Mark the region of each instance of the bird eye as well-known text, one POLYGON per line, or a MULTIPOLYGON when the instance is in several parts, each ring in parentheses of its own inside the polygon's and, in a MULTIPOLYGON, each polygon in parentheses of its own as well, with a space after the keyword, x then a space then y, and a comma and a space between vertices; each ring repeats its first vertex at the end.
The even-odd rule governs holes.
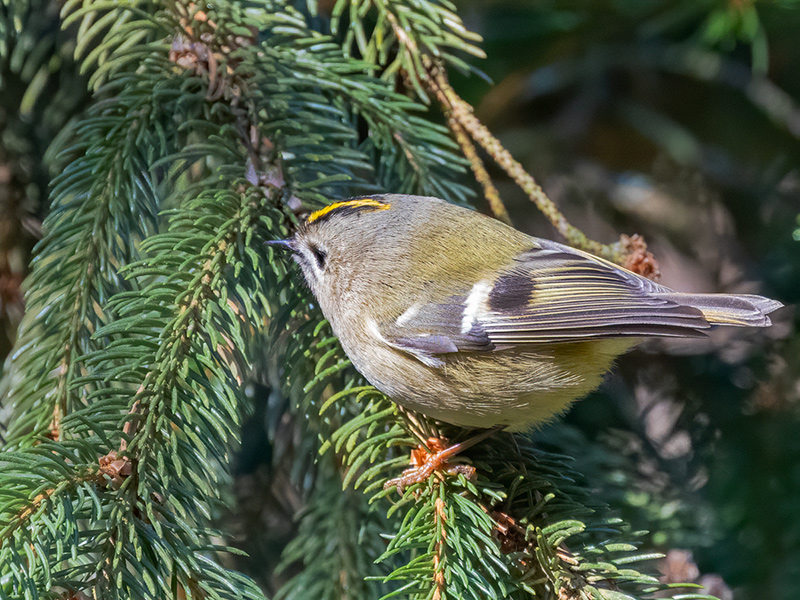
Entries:
POLYGON ((327 256, 327 253, 323 250, 315 246, 313 246, 310 248, 313 254, 319 269, 324 269, 327 256))

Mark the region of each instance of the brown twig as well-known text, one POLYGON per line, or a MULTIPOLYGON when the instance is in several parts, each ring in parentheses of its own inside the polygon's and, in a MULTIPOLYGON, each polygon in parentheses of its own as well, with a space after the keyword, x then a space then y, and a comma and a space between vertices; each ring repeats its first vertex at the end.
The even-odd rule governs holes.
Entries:
POLYGON ((570 244, 607 257, 612 251, 602 244, 590 239, 578 229, 571 225, 534 179, 475 115, 471 105, 458 96, 450 85, 444 70, 429 59, 426 62, 430 76, 427 81, 439 101, 464 130, 470 135, 521 188, 561 234, 570 244))
MULTIPOLYGON (((468 150, 458 136, 471 138, 512 178, 570 245, 603 257, 647 277, 657 279, 660 274, 657 262, 641 236, 621 236, 618 242, 611 244, 603 244, 588 237, 579 229, 570 223, 536 181, 476 116, 471 105, 458 96, 449 83, 444 68, 429 57, 423 56, 423 63, 426 69, 425 77, 421 79, 431 93, 435 96, 448 118, 448 123, 473 168, 476 178, 483 184, 488 178, 481 162, 477 171, 473 159, 468 153, 472 151, 474 158, 478 158, 470 141, 468 150)), ((503 206, 497 195, 497 202, 503 206)), ((492 206, 496 216, 498 211, 492 206)))
POLYGON ((4 530, 2 539, 0 537, 0 548, 4 543, 12 538, 14 532, 21 527, 57 493, 63 491, 66 487, 77 486, 83 483, 90 482, 102 484, 105 480, 101 463, 96 467, 87 467, 80 471, 76 471, 70 479, 63 481, 57 486, 44 489, 31 499, 27 503, 16 515, 14 519, 8 523, 11 526, 4 530))
MULTIPOLYGON (((485 197, 494 216, 505 223, 511 225, 511 219, 496 187, 493 183, 470 137, 460 121, 454 113, 444 87, 438 79, 426 72, 423 81, 428 89, 437 99, 447 118, 447 124, 468 161, 477 181, 481 184, 485 197)), ((426 57, 423 62, 430 71, 433 69, 431 61, 426 57)))
POLYGON ((462 152, 469 162, 476 180, 481 184, 485 196, 494 217, 511 226, 511 220, 508 212, 500 197, 497 189, 493 183, 490 176, 477 152, 473 143, 457 119, 449 115, 447 122, 449 127, 462 150, 462 152))
POLYGON ((439 530, 440 536, 434 546, 434 551, 433 564, 435 589, 431 600, 440 600, 444 591, 445 585, 445 579, 442 564, 445 552, 446 532, 445 528, 446 516, 444 502, 441 497, 437 497, 435 501, 435 522, 436 526, 439 530))

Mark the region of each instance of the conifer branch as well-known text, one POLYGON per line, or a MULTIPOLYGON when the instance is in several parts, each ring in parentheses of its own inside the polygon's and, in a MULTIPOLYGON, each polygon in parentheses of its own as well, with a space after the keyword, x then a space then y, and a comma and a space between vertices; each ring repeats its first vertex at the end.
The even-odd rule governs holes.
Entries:
MULTIPOLYGON (((455 177, 467 164, 444 127, 421 117, 426 107, 393 90, 389 83, 370 76, 371 64, 349 58, 332 38, 312 30, 303 21, 301 16, 288 9, 270 16, 267 31, 270 42, 262 47, 257 61, 246 66, 254 74, 255 84, 252 93, 258 102, 269 93, 282 94, 280 87, 289 79, 297 89, 313 90, 343 112, 343 118, 351 120, 354 116, 364 120, 369 135, 361 147, 373 162, 365 168, 373 170, 378 190, 427 194, 463 202, 472 192, 455 177), (302 56, 297 56, 297 46, 305 49, 302 56)), ((347 186, 362 185, 365 192, 375 192, 375 184, 369 185, 360 177, 349 176, 347 186)), ((328 201, 335 196, 306 198, 314 206, 328 201)), ((319 159, 306 170, 317 170, 321 167, 319 159)), ((325 138, 317 140, 327 150, 325 138)), ((329 150, 331 156, 344 150, 329 150)), ((342 135, 340 130, 327 137, 342 135)))
POLYGON ((294 416, 289 434, 297 443, 294 470, 305 507, 296 539, 285 549, 284 564, 300 565, 301 573, 282 592, 284 598, 372 597, 461 598, 650 593, 654 579, 623 565, 649 556, 619 541, 627 535, 590 502, 565 458, 530 448, 526 439, 507 436, 469 449, 478 480, 434 474, 407 489, 398 501, 383 486, 405 463, 416 438, 451 435, 453 429, 417 415, 404 414, 353 370, 308 292, 290 278, 285 260, 259 241, 286 236, 300 200, 308 207, 373 189, 435 194, 463 203, 470 194, 459 178, 468 163, 491 195, 492 185, 472 143, 478 130, 447 97, 456 143, 445 128, 424 118, 424 106, 393 90, 395 75, 401 71, 412 77, 411 85, 426 102, 430 75, 426 60, 468 69, 460 53, 481 53, 447 1, 339 0, 334 7, 334 29, 341 39, 316 32, 304 14, 281 3, 241 9, 236 3, 124 5, 67 0, 65 18, 80 23, 78 50, 99 100, 76 130, 75 158, 56 184, 52 229, 37 259, 29 306, 45 306, 63 296, 65 309, 58 322, 31 312, 27 344, 20 347, 21 398, 13 418, 20 442, 0 452, 0 513, 14 524, 5 534, 0 530, 0 596, 27 593, 31 598, 90 594, 104 597, 166 598, 180 593, 196 598, 264 598, 252 580, 222 565, 219 557, 232 552, 210 526, 228 482, 232 450, 238 442, 243 390, 260 344, 284 367, 273 377, 294 416), (65 346, 48 342, 43 351, 33 350, 34 338, 55 323, 52 340, 79 330, 66 365, 70 378, 62 389, 80 401, 54 402, 52 383, 40 394, 34 385, 43 365, 61 365, 65 346), (77 265, 60 284, 47 261, 69 260, 75 253, 77 265), (153 235, 155 212, 165 205, 162 232, 153 235), (321 534, 337 556, 319 556, 321 534), (58 437, 50 440, 40 434, 57 423, 58 437), (347 32, 337 29, 349 7, 347 32), (89 290, 76 295, 76 285, 87 282, 89 290), (355 60, 347 53, 357 47, 363 59, 355 60), (85 241, 98 229, 94 247, 85 241))
MULTIPOLYGON (((13 539, 17 531, 23 528, 30 527, 30 521, 35 520, 38 512, 44 510, 48 503, 52 504, 55 498, 62 494, 68 495, 73 492, 75 487, 84 483, 102 483, 103 477, 99 465, 89 465, 75 466, 69 465, 69 475, 43 488, 39 485, 36 490, 17 498, 15 503, 3 502, 0 508, 4 525, 0 531, 0 557, 8 548, 8 544, 13 543, 13 539)), ((15 456, 8 453, 0 453, 0 468, 7 477, 11 477, 17 464, 24 462, 24 457, 21 452, 15 456)), ((2 489, 0 495, 8 495, 9 489, 2 489)), ((62 468, 66 466, 62 463, 62 468)))
POLYGON ((422 82, 424 75, 423 56, 429 53, 456 67, 468 72, 473 69, 457 55, 462 53, 481 58, 486 55, 478 44, 481 40, 481 36, 465 28, 451 1, 423 0, 410 5, 399 0, 337 0, 333 8, 331 26, 334 33, 339 30, 343 22, 348 23, 344 34, 343 47, 347 50, 355 46, 366 62, 381 66, 381 78, 390 79, 401 73, 410 78, 411 85, 423 102, 429 101, 422 82), (374 17, 374 24, 368 31, 364 21, 374 17))
POLYGON ((60 439, 64 434, 61 423, 64 416, 85 402, 85 395, 73 382, 85 373, 79 362, 79 356, 99 346, 92 336, 107 317, 102 306, 115 289, 127 289, 119 274, 119 268, 136 255, 136 245, 153 227, 159 201, 135 143, 144 139, 155 142, 146 132, 157 116, 148 111, 153 106, 139 90, 126 90, 117 102, 101 105, 93 116, 82 125, 77 133, 92 141, 77 145, 67 150, 78 157, 54 182, 54 207, 44 225, 47 234, 40 244, 29 286, 33 290, 26 298, 27 312, 21 326, 17 349, 11 356, 4 402, 13 409, 7 438, 14 444, 46 431, 52 439, 60 439), (99 182, 86 176, 90 173, 107 173, 99 182), (130 234, 121 244, 118 240, 119 227, 130 234), (48 373, 49 380, 42 382, 37 375, 41 372, 48 373), (70 227, 74 234, 65 237, 61 231, 70 227), (113 130, 105 124, 117 117, 113 130), (50 333, 40 345, 43 330, 50 333))

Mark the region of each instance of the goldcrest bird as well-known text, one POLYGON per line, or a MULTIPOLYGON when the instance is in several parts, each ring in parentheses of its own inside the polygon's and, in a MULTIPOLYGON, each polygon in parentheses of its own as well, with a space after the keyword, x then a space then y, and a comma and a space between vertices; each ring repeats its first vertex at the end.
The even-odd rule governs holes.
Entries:
POLYGON ((401 405, 443 421, 468 428, 504 427, 522 431, 555 415, 598 386, 614 358, 648 336, 681 337, 701 336, 713 325, 770 326, 768 315, 783 304, 757 295, 678 293, 603 259, 552 241, 531 237, 489 217, 432 197, 389 194, 337 202, 310 214, 292 238, 271 242, 290 249, 321 309, 356 369, 373 385, 401 405))

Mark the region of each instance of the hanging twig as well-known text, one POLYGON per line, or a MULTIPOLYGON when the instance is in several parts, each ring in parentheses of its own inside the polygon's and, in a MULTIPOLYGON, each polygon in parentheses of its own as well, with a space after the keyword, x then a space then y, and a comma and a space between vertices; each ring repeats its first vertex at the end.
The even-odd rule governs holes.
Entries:
POLYGON ((641 236, 637 235, 632 236, 622 235, 617 243, 603 244, 588 237, 579 229, 571 224, 535 180, 476 116, 471 105, 458 96, 449 83, 444 69, 427 56, 422 58, 427 72, 422 81, 439 102, 448 117, 448 123, 470 164, 476 177, 482 184, 495 216, 504 220, 500 215, 507 213, 497 192, 467 135, 479 145, 518 185, 570 245, 603 257, 651 279, 657 279, 660 275, 658 264, 641 236))
POLYGON ((485 197, 494 216, 505 223, 511 225, 511 220, 507 210, 500 197, 499 193, 476 150, 475 146, 457 119, 451 115, 448 119, 448 126, 459 144, 464 155, 468 160, 476 180, 481 184, 485 197))

